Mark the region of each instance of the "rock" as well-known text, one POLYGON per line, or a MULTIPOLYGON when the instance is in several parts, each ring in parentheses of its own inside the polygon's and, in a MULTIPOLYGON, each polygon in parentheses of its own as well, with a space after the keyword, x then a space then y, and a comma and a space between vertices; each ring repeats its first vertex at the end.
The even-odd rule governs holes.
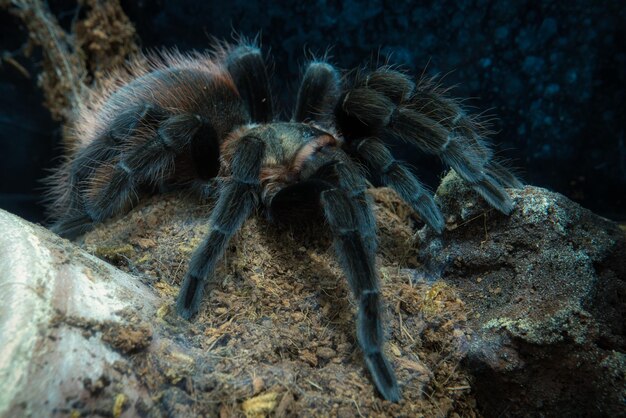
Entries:
MULTIPOLYGON (((151 343, 151 327, 147 321, 155 314, 159 299, 152 291, 139 281, 40 227, 0 210, 0 287, 3 293, 0 310, 0 417, 29 416, 66 416, 87 411, 113 416, 135 416, 134 402, 146 395, 133 370, 125 352, 145 350, 151 343)), ((153 403, 146 396, 144 402, 153 403)))
POLYGON ((547 416, 617 416, 623 414, 626 391, 626 337, 624 327, 626 316, 626 234, 615 224, 588 211, 559 194, 529 186, 521 190, 510 190, 517 207, 509 217, 501 215, 488 207, 451 172, 443 181, 436 198, 448 220, 448 227, 442 236, 435 236, 426 229, 421 230, 422 248, 421 257, 431 274, 452 285, 472 312, 467 323, 474 332, 468 348, 466 363, 474 377, 473 386, 486 416, 526 416, 530 413, 547 416))

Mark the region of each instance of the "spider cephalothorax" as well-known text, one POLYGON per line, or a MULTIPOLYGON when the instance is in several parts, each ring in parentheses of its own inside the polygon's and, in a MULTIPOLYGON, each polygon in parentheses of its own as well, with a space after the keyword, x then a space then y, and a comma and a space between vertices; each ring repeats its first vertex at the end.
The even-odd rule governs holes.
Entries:
POLYGON ((494 160, 476 122, 428 81, 413 82, 405 73, 385 67, 344 77, 326 61, 312 61, 305 69, 291 122, 275 121, 267 71, 258 47, 243 44, 235 46, 221 46, 212 54, 163 53, 153 57, 138 57, 86 100, 76 122, 77 147, 53 177, 51 208, 56 220, 52 228, 63 236, 76 237, 95 224, 131 208, 141 194, 185 187, 202 197, 217 196, 207 237, 194 252, 176 303, 178 314, 188 319, 199 309, 205 285, 215 280, 213 272, 231 237, 258 207, 276 221, 315 211, 323 215, 333 235, 337 254, 358 305, 357 338, 376 386, 384 398, 396 402, 401 395, 393 371, 383 353, 383 331, 378 276, 375 266, 376 228, 362 166, 373 172, 383 184, 393 189, 438 233, 444 229, 444 220, 432 197, 403 163, 394 159, 382 140, 388 138, 400 139, 427 153, 438 155, 495 208, 508 215, 513 205, 503 187, 520 187, 518 179, 494 160))

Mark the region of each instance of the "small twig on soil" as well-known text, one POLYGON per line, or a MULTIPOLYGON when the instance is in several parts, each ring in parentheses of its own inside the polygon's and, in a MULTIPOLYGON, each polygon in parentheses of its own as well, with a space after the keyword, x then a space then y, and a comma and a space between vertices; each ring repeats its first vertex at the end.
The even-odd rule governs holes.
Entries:
POLYGON ((471 389, 471 386, 467 385, 466 386, 450 387, 446 388, 447 390, 452 391, 458 391, 471 389))
MULTIPOLYGON (((488 214, 493 211, 493 209, 489 209, 476 216, 471 218, 464 222, 458 225, 457 225, 455 229, 457 229, 479 218, 488 214)), ((486 223, 486 218, 485 221, 486 223)))
POLYGON ((321 391, 324 389, 318 385, 310 380, 311 379, 306 379, 308 380, 306 381, 314 387, 320 390, 321 391))
POLYGON ((353 397, 352 401, 354 404, 357 410, 359 416, 363 418, 364 418, 364 417, 361 412, 358 404, 354 398, 353 397))
POLYGON ((415 339, 411 336, 407 329, 404 326, 402 322, 402 318, 401 314, 399 314, 400 318, 400 328, 403 333, 410 339, 412 343, 415 343, 415 339))
POLYGON ((484 218, 484 226, 485 238, 482 242, 481 240, 481 248, 488 240, 487 223, 487 218, 486 213, 487 212, 483 213, 484 218))

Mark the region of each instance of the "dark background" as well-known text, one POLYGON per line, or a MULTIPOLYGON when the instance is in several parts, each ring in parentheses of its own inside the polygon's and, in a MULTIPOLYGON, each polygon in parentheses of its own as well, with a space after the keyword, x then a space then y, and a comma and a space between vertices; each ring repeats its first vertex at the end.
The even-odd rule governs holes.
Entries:
MULTIPOLYGON (((496 116, 494 140, 498 154, 511 160, 526 182, 558 191, 596 212, 616 220, 626 220, 626 140, 625 136, 626 102, 626 9, 622 1, 440 1, 418 2, 386 1, 283 1, 280 5, 267 1, 122 1, 122 6, 136 26, 143 47, 176 46, 182 50, 207 48, 210 36, 231 39, 233 30, 250 37, 260 32, 264 50, 272 53, 277 96, 285 113, 291 108, 306 50, 320 55, 331 45, 332 62, 345 69, 363 65, 385 56, 416 74, 443 74, 445 85, 456 85, 452 95, 471 99, 467 104, 496 116)), ((43 222, 39 182, 46 170, 53 167, 60 152, 60 126, 51 120, 34 79, 28 79, 6 63, 0 69, 0 206, 28 219, 43 222)), ((5 11, 0 11, 0 52, 18 50, 28 36, 23 26, 5 11)), ((442 171, 433 157, 413 160, 418 175, 435 188, 442 171)), ((77 6, 72 1, 50 1, 50 7, 67 27, 77 6)), ((37 60, 16 57, 34 75, 38 70, 37 60)), ((396 147, 394 152, 406 158, 406 150, 396 147)))

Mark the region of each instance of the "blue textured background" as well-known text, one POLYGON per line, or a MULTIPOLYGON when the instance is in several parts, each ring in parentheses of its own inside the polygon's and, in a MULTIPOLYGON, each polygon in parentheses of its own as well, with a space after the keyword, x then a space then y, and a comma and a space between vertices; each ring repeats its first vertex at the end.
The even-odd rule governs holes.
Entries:
MULTIPOLYGON (((233 29, 250 37, 261 31, 264 49, 271 50, 275 66, 275 81, 284 111, 289 110, 295 96, 300 68, 305 61, 305 50, 321 54, 331 45, 334 63, 343 68, 350 68, 370 63, 378 57, 390 56, 393 63, 400 64, 414 73, 445 74, 444 84, 457 86, 452 92, 455 96, 471 98, 469 105, 496 116, 494 141, 499 154, 512 159, 526 182, 559 191, 597 212, 615 219, 626 219, 626 140, 625 136, 626 100, 626 8, 621 1, 538 2, 527 0, 492 2, 482 0, 425 2, 378 1, 283 1, 280 5, 267 1, 151 1, 121 1, 136 27, 144 47, 177 46, 182 50, 208 47, 209 35, 229 39, 233 29)), ((27 80, 5 65, 0 71, 0 205, 36 220, 41 210, 32 204, 37 197, 32 188, 43 166, 50 166, 58 130, 40 106, 41 98, 32 80, 27 80), (10 196, 22 195, 20 202, 10 196)), ((27 34, 3 11, 0 17, 1 50, 16 49, 27 34)), ((435 187, 439 177, 438 162, 421 158, 414 161, 417 173, 435 187)), ((71 19, 71 2, 50 2, 54 11, 71 19)))

